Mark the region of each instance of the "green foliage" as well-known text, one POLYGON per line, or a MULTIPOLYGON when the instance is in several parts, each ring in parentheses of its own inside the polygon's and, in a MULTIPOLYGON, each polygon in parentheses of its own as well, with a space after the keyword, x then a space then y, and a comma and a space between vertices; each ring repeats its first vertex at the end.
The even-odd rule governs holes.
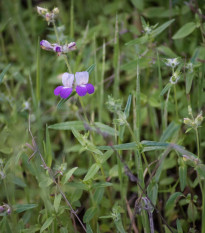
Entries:
POLYGON ((205 6, 203 1, 194 2, 171 1, 169 5, 166 1, 143 1, 139 0, 121 1, 79 1, 41 1, 40 7, 48 8, 50 12, 59 12, 54 25, 52 20, 37 14, 35 1, 2 0, 0 12, 0 170, 0 233, 58 232, 63 233, 86 232, 163 232, 205 232, 205 156, 205 132, 203 115, 205 99, 204 88, 205 62, 205 33, 203 11, 205 6), (78 96, 74 87, 71 95, 64 100, 53 94, 53 90, 61 83, 61 74, 67 72, 74 73, 85 70, 89 71, 89 82, 94 85, 95 91, 92 95, 78 96), (72 41, 76 43, 77 50, 57 56, 56 52, 41 50, 39 42, 46 39, 52 43, 68 44, 72 41))

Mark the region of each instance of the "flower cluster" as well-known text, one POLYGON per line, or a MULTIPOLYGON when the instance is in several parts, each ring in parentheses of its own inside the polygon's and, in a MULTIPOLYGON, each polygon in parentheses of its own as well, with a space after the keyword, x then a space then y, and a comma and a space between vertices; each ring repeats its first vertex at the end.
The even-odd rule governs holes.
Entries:
POLYGON ((62 53, 67 53, 71 51, 76 50, 76 43, 74 42, 72 42, 68 44, 62 45, 62 46, 56 43, 52 44, 46 40, 42 40, 40 43, 41 48, 48 51, 53 51, 58 53, 59 56, 62 53))
MULTIPOLYGON (((94 93, 94 87, 92 84, 88 83, 89 78, 89 74, 86 70, 82 72, 76 72, 75 75, 67 72, 62 75, 62 80, 63 86, 59 86, 55 88, 54 93, 56 96, 59 95, 64 99, 68 98, 71 94, 73 90, 74 87, 76 91, 76 93, 80 96, 85 96, 87 93, 90 94, 94 93)), ((40 43, 41 48, 48 51, 52 51, 57 52, 59 56, 61 53, 65 54, 71 51, 76 50, 76 43, 72 42, 68 44, 61 45, 58 43, 53 43, 53 44, 46 40, 42 40, 40 43)), ((46 8, 37 7, 37 12, 47 20, 45 21, 52 22, 54 25, 54 21, 55 17, 59 14, 59 12, 58 8, 54 8, 50 13, 46 8)), ((58 38, 56 30, 55 29, 56 37, 58 38)), ((65 59, 67 62, 67 58, 65 55, 65 59)))
POLYGON ((56 17, 57 17, 59 13, 59 9, 58 8, 54 8, 50 13, 47 8, 38 7, 37 5, 37 10, 38 14, 42 16, 48 23, 49 25, 52 21, 53 23, 56 17))
POLYGON ((196 128, 200 126, 202 123, 203 121, 202 110, 197 116, 195 119, 193 117, 192 119, 188 118, 184 118, 184 124, 185 124, 190 127, 192 128, 196 128))
POLYGON ((89 73, 86 71, 82 71, 84 72, 76 72, 74 76, 74 74, 67 73, 67 72, 62 75, 62 80, 63 86, 58 86, 54 91, 55 96, 60 95, 62 99, 63 98, 65 99, 70 96, 73 90, 74 87, 76 91, 79 96, 85 96, 87 93, 90 94, 94 93, 94 87, 92 84, 88 83, 89 77, 89 73), (75 78, 75 82, 74 80, 75 78))

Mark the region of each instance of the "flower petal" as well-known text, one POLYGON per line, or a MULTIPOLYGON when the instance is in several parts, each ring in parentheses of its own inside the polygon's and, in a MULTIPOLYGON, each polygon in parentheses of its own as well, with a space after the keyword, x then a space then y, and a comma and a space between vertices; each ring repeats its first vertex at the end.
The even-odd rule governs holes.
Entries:
POLYGON ((86 86, 76 86, 76 91, 79 96, 85 96, 87 94, 87 90, 86 86))
POLYGON ((78 86, 87 84, 89 79, 89 73, 86 71, 82 71, 84 72, 76 72, 75 77, 76 81, 76 85, 78 86))
POLYGON ((86 87, 88 94, 90 94, 94 93, 95 89, 93 85, 91 84, 87 84, 86 87))
POLYGON ((60 90, 60 94, 61 98, 62 98, 66 99, 72 92, 72 88, 63 87, 61 91, 60 90))
POLYGON ((65 72, 62 76, 62 82, 64 86, 65 87, 72 88, 74 79, 74 74, 71 74, 66 72, 66 74, 65 72))
POLYGON ((57 86, 59 87, 55 88, 54 93, 54 95, 57 95, 55 96, 59 95, 63 87, 64 86, 57 86))
POLYGON ((50 44, 51 43, 46 40, 42 40, 40 43, 41 48, 45 50, 53 50, 53 46, 50 44))

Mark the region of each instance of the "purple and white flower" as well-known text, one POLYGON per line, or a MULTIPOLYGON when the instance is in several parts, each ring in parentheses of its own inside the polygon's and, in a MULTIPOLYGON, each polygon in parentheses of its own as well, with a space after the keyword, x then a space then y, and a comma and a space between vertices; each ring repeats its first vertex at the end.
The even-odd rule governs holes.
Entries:
POLYGON ((53 49, 53 45, 49 42, 46 40, 42 40, 40 43, 41 48, 45 50, 52 51, 53 49))
POLYGON ((58 53, 59 56, 62 53, 67 53, 71 51, 76 50, 76 43, 74 42, 72 42, 68 44, 62 45, 62 46, 56 43, 52 44, 46 40, 42 40, 40 43, 41 48, 48 51, 53 51, 58 53))
POLYGON ((59 95, 62 97, 60 98, 65 98, 65 99, 72 93, 73 87, 74 78, 74 74, 70 74, 66 72, 62 76, 62 80, 63 86, 58 86, 54 91, 54 93, 56 96, 59 95))
POLYGON ((89 73, 86 71, 82 71, 84 72, 76 72, 75 76, 74 75, 74 74, 67 73, 67 72, 63 74, 62 79, 63 86, 58 86, 54 91, 55 96, 60 95, 62 99, 63 98, 65 99, 71 95, 74 86, 76 90, 76 91, 79 96, 85 96, 87 93, 90 94, 94 93, 94 87, 92 84, 88 83, 89 77, 89 73), (75 82, 74 83, 74 78, 75 78, 75 82))
POLYGON ((79 96, 85 96, 87 93, 90 94, 94 93, 94 86, 92 84, 88 83, 89 77, 89 73, 86 71, 82 71, 84 72, 76 72, 75 77, 76 91, 79 96))
POLYGON ((48 23, 49 24, 52 22, 53 23, 55 19, 59 14, 59 10, 58 8, 54 8, 51 12, 46 8, 44 8, 37 6, 37 10, 38 14, 42 16, 48 23))

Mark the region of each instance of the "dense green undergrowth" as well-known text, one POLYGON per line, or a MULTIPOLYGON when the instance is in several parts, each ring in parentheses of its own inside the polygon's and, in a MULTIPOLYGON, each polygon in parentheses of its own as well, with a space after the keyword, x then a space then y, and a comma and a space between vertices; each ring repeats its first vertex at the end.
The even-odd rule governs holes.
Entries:
POLYGON ((205 133, 203 117, 205 98, 204 92, 205 56, 205 30, 204 17, 205 3, 201 1, 186 2, 180 1, 146 1, 134 0, 92 1, 42 1, 39 6, 52 10, 55 6, 60 10, 57 18, 48 25, 47 21, 37 13, 37 1, 1 0, 0 5, 0 164, 0 233, 53 232, 67 233, 78 232, 151 232, 200 232, 205 233, 205 156, 205 133), (93 94, 80 97, 74 91, 66 100, 52 94, 54 89, 61 84, 62 74, 66 72, 74 73, 88 70, 90 83, 94 84, 95 90, 93 94), (60 44, 75 42, 77 49, 65 54, 42 50, 39 43, 44 40, 60 44))

